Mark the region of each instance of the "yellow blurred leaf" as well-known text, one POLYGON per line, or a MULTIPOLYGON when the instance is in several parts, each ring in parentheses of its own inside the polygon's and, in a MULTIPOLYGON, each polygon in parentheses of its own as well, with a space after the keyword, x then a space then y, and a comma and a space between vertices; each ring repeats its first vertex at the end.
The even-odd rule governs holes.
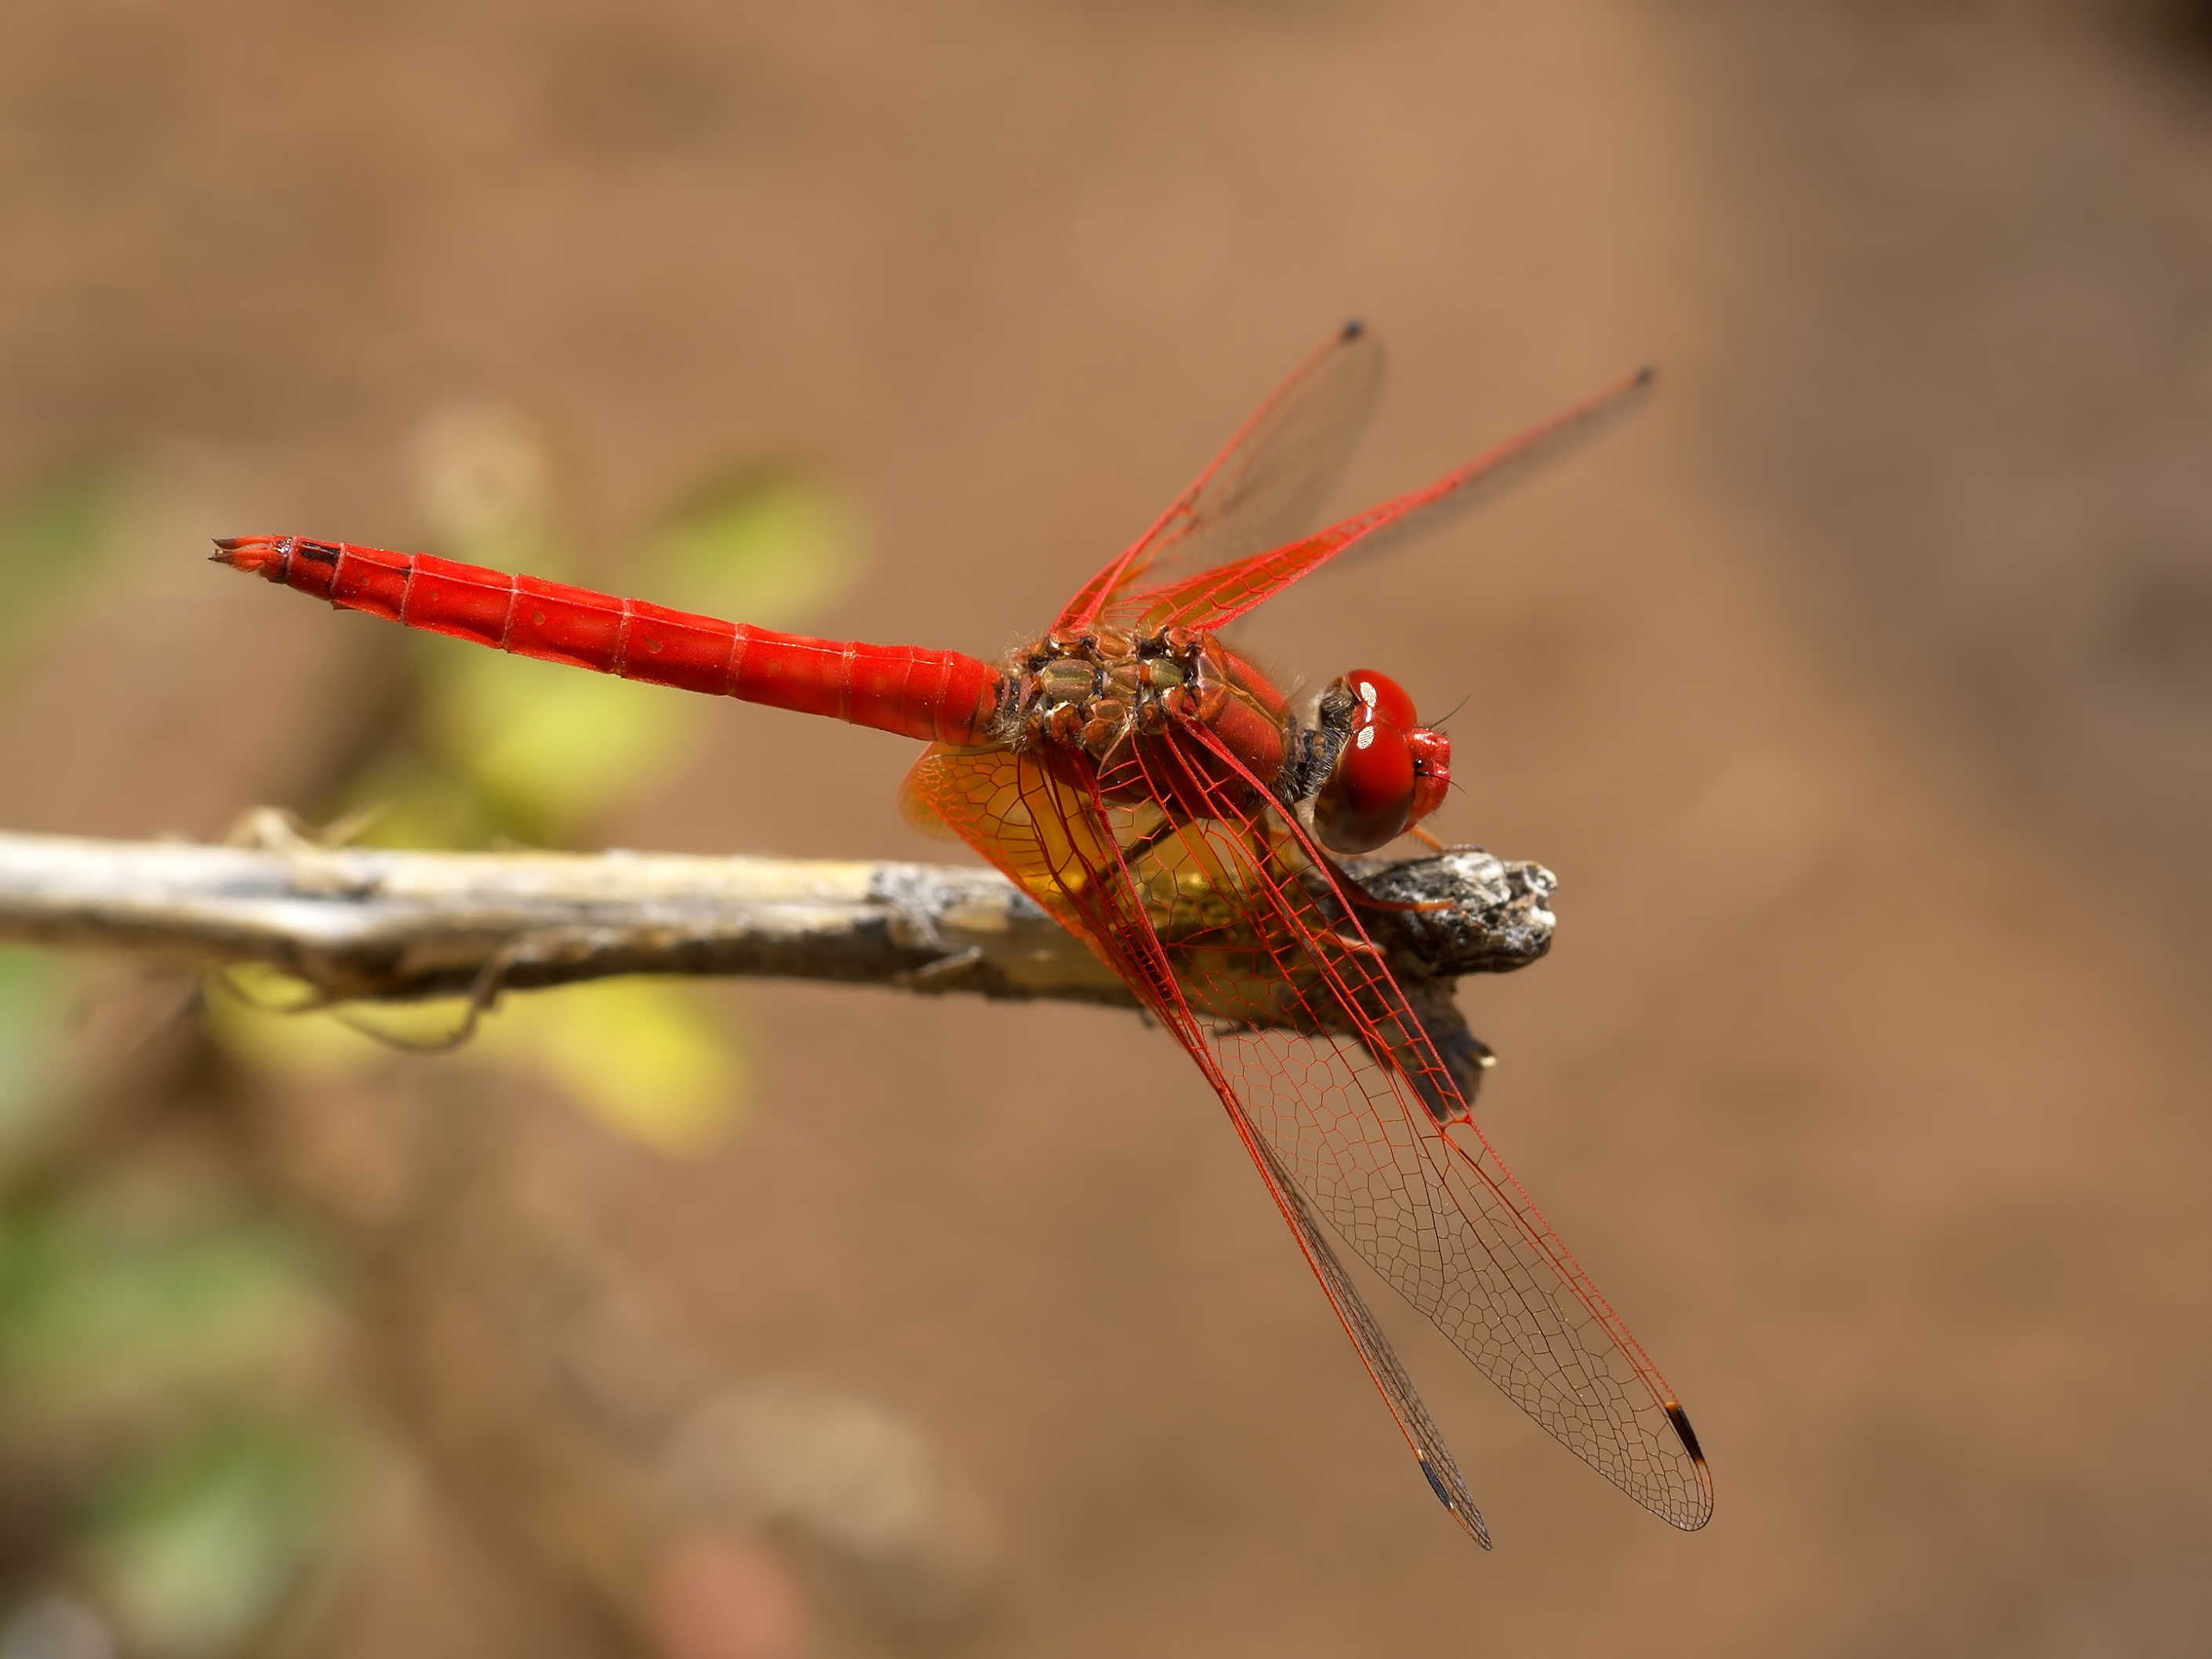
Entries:
MULTIPOLYGON (((261 964, 244 963, 210 978, 207 1006, 208 1025, 216 1041, 236 1057, 276 1075, 308 1080, 334 1079, 358 1074, 390 1060, 395 1048, 326 1012, 313 1011, 314 988, 261 964)), ((434 1042, 459 1029, 465 1018, 466 1000, 455 998, 349 1010, 349 1014, 404 1042, 434 1042)))
POLYGON ((702 708, 665 688, 634 684, 561 665, 478 652, 451 660, 434 694, 434 716, 441 743, 477 787, 503 807, 532 821, 539 838, 556 841, 587 815, 665 776, 682 762, 698 730, 702 708))
POLYGON ((863 540, 854 515, 844 501, 817 485, 789 476, 757 474, 732 480, 702 493, 661 530, 647 549, 647 568, 657 602, 761 626, 796 628, 850 589, 864 568, 863 540))
MULTIPOLYGON (((694 1156, 722 1139, 740 1121, 748 1079, 740 1049, 687 987, 664 979, 631 978, 506 995, 455 1057, 543 1077, 581 1109, 627 1139, 672 1156, 694 1156)), ((394 1048, 348 1023, 356 1022, 405 1045, 436 1043, 461 1029, 467 1012, 465 998, 345 1006, 340 1013, 308 1010, 313 989, 274 970, 247 964, 215 980, 208 1000, 210 1027, 219 1042, 244 1060, 278 1075, 311 1080, 351 1076, 388 1060, 394 1048)))
POLYGON ((672 1156, 690 1156, 708 1149, 734 1127, 742 1113, 747 1076, 738 1051, 685 987, 661 979, 631 978, 561 988, 510 1000, 507 1012, 482 1046, 499 1058, 524 1056, 577 1104, 623 1137, 672 1156))

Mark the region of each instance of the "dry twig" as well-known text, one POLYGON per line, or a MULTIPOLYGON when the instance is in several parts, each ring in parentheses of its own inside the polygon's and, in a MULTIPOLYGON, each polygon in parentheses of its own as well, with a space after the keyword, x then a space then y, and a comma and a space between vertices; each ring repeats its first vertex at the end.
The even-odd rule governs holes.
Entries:
MULTIPOLYGON (((0 937, 194 964, 260 963, 305 981, 329 1003, 469 994, 487 1005, 497 993, 639 973, 806 978, 1010 999, 1044 998, 1132 1006, 1130 993, 1091 954, 994 871, 902 863, 634 854, 443 854, 325 847, 263 811, 246 820, 244 845, 143 843, 0 834, 0 937)), ((1449 994, 1457 975, 1515 969, 1542 956, 1551 939, 1553 877, 1540 866, 1465 848, 1410 861, 1352 860, 1349 872, 1373 896, 1420 909, 1361 908, 1361 915, 1435 1039, 1471 1089, 1486 1053, 1461 1024, 1449 994)))
MULTIPOLYGON (((634 973, 795 977, 1129 1006, 1129 995, 1097 959, 994 871, 902 863, 635 854, 448 854, 324 848, 302 840, 246 847, 0 835, 0 937, 186 963, 260 962, 316 986, 330 1000, 392 1000, 465 992, 488 967, 504 963, 501 983, 519 989, 634 973)), ((1544 953, 1551 935, 1549 872, 1465 848, 1420 860, 1355 864, 1362 884, 1382 897, 1440 904, 1428 913, 1361 912, 1402 977, 1419 979, 1518 967, 1544 953)))

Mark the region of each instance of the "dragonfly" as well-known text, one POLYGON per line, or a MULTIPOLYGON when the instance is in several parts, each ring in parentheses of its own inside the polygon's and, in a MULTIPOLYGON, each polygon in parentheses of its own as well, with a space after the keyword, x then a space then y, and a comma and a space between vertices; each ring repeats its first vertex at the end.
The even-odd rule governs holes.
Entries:
POLYGON ((908 822, 964 841, 1103 960, 1202 1073, 1441 1504, 1486 1550, 1490 1532, 1433 1418, 1328 1236, 1333 1231, 1534 1421, 1638 1502, 1684 1531, 1710 1519, 1712 1481, 1690 1420, 1652 1362, 1499 1158, 1363 918, 1395 905, 1367 893, 1340 862, 1423 829, 1450 786, 1450 746, 1397 681, 1370 669, 1341 674, 1301 707, 1222 640, 1218 630, 1324 564, 1432 526, 1600 429, 1640 399, 1648 370, 1609 386, 1428 484, 1316 531, 1311 526, 1376 401, 1382 357, 1371 333, 1354 323, 1310 354, 1144 533, 1082 586, 1042 635, 994 663, 957 653, 780 633, 435 557, 288 536, 219 539, 217 562, 352 610, 532 658, 851 722, 926 743, 901 790, 908 822))

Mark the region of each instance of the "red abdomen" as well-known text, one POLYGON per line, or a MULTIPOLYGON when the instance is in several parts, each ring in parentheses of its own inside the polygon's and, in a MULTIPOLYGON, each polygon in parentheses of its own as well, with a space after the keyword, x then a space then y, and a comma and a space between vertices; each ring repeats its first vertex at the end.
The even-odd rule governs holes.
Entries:
POLYGON ((987 742, 999 706, 1000 672, 961 653, 828 641, 770 631, 435 557, 291 538, 246 538, 217 542, 219 561, 349 609, 365 611, 402 624, 632 679, 833 717, 923 740, 969 746, 987 742))

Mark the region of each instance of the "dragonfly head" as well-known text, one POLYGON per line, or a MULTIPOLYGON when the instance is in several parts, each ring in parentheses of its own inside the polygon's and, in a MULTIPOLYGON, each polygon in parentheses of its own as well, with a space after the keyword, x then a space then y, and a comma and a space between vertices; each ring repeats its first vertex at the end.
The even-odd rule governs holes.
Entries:
POLYGON ((1411 697, 1396 682, 1374 671, 1355 670, 1340 678, 1323 695, 1322 720, 1328 726, 1342 725, 1345 735, 1328 775, 1314 799, 1312 822, 1322 844, 1340 854, 1359 854, 1382 847, 1433 811, 1443 800, 1449 783, 1449 738, 1419 724, 1411 697))

